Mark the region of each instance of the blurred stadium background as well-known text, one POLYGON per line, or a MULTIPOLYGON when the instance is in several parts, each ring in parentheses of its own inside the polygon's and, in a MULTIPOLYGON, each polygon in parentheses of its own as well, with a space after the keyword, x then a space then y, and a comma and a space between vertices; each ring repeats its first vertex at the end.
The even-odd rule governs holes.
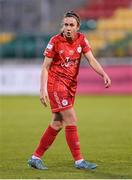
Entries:
POLYGON ((75 0, 20 0, 0 0, 0 87, 0 94, 39 94, 39 75, 41 66, 43 59, 43 51, 51 36, 57 34, 60 28, 61 19, 67 10, 74 10, 79 13, 82 21, 81 27, 81 31, 85 33, 92 47, 94 54, 112 78, 113 84, 109 90, 103 90, 102 81, 92 72, 90 68, 84 68, 87 66, 87 62, 82 60, 79 79, 78 93, 109 93, 132 94, 132 0, 75 0))

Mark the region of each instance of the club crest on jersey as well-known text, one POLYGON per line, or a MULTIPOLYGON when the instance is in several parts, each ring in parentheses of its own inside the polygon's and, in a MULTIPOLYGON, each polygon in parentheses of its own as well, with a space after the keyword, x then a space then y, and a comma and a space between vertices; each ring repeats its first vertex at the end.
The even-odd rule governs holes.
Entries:
POLYGON ((81 53, 82 49, 80 45, 77 49, 78 53, 81 53))
POLYGON ((69 105, 68 104, 68 101, 65 99, 62 100, 62 105, 65 106, 69 105))
POLYGON ((48 44, 47 47, 47 49, 51 50, 53 47, 53 45, 52 44, 48 44))

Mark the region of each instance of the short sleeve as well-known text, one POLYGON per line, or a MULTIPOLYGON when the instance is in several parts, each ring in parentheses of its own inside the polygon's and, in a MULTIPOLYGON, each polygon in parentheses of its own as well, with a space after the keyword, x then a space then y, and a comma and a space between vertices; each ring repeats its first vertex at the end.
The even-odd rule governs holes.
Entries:
POLYGON ((86 52, 91 51, 91 47, 86 37, 84 36, 83 40, 82 41, 82 52, 84 53, 88 53, 86 52))
POLYGON ((45 50, 44 51, 43 55, 49 58, 53 58, 55 54, 55 42, 54 38, 51 38, 45 50))

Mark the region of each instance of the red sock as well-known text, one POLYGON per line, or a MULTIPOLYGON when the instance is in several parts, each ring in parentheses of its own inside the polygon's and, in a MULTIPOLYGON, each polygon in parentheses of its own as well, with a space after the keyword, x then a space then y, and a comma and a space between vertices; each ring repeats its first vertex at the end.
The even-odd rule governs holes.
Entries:
POLYGON ((65 131, 67 143, 69 147, 73 157, 75 161, 82 159, 83 159, 83 158, 80 151, 80 145, 78 136, 77 127, 73 125, 71 126, 66 126, 65 131))
POLYGON ((49 126, 45 131, 40 140, 40 142, 38 146, 33 154, 34 155, 38 157, 41 157, 44 153, 49 147, 53 142, 55 140, 56 136, 57 135, 59 131, 58 131, 54 129, 49 125, 49 126))

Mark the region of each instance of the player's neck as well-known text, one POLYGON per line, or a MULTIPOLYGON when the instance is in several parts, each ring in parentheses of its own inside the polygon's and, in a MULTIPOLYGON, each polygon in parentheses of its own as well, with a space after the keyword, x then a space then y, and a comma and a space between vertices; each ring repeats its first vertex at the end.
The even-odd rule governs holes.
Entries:
POLYGON ((73 43, 77 38, 77 33, 72 37, 68 37, 63 34, 63 37, 68 41, 66 42, 73 43))

